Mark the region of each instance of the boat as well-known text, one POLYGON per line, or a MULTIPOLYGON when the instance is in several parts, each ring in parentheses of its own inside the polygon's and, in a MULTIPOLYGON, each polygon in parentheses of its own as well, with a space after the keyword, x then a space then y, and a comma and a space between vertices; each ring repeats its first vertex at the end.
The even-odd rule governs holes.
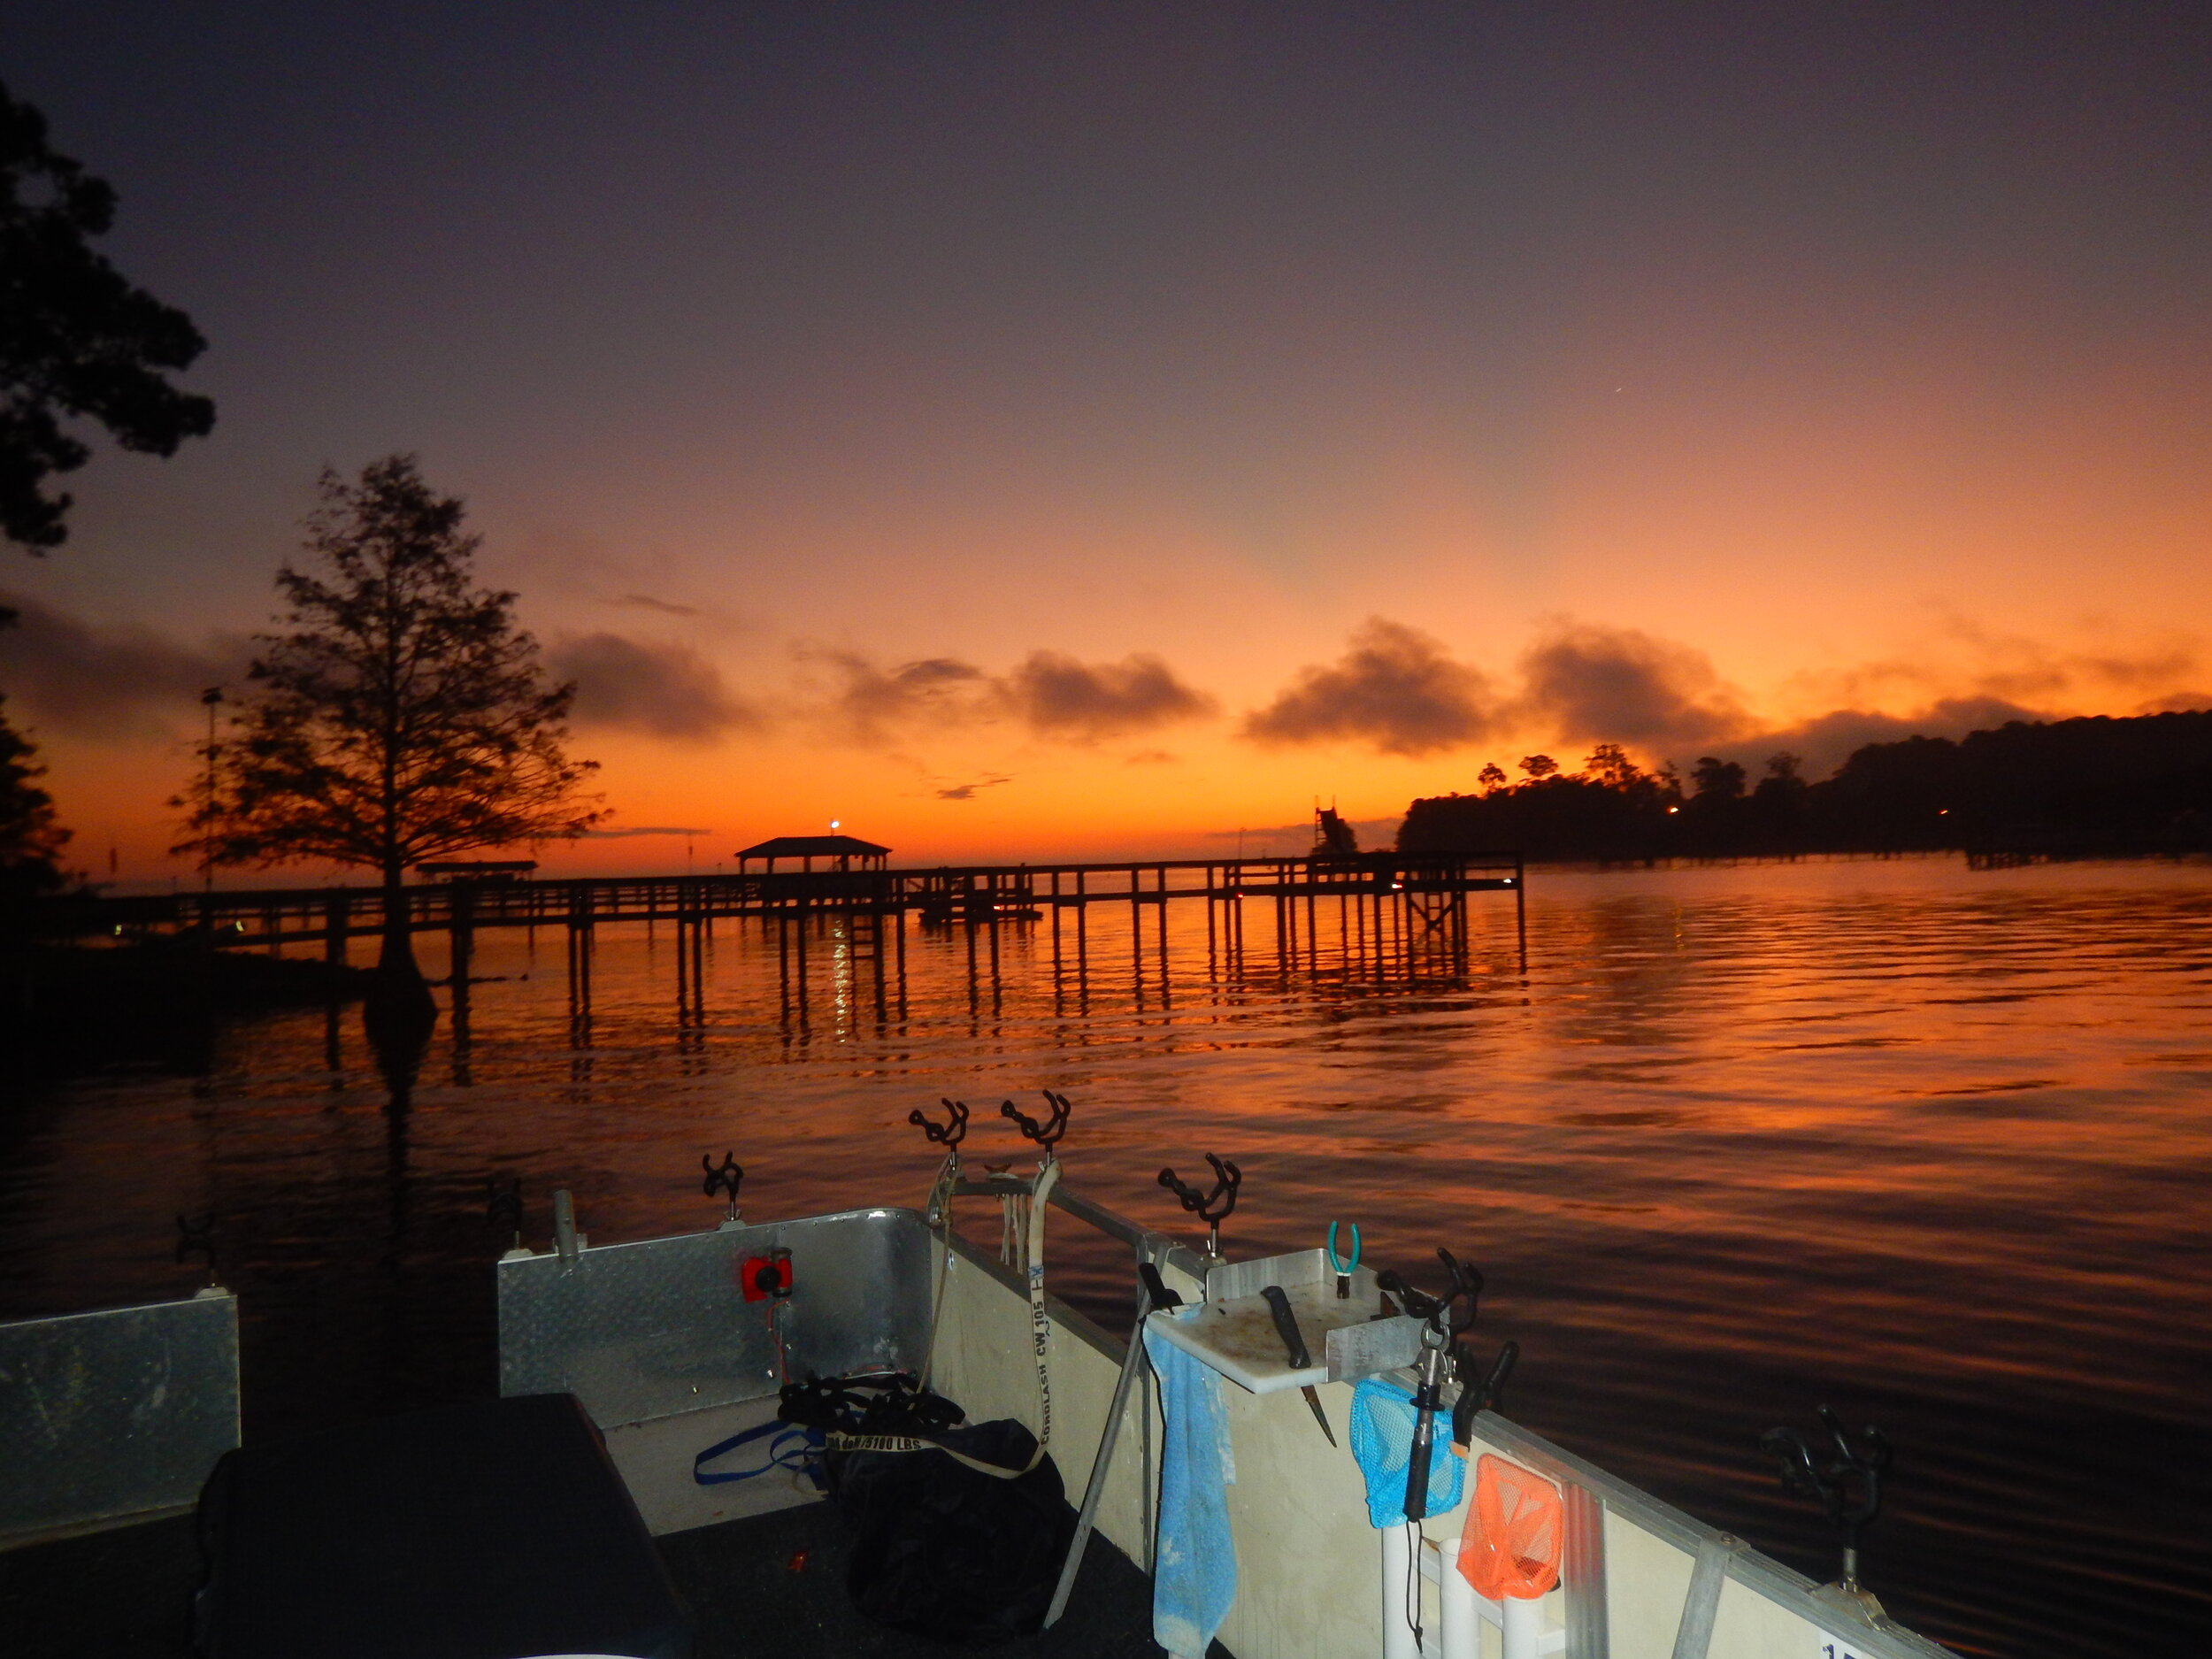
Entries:
MULTIPOLYGON (((700 1161, 725 1215, 709 1232, 594 1244, 565 1190, 553 1195, 551 1240, 511 1248, 495 1263, 499 1371, 484 1400, 239 1449, 238 1300, 218 1285, 178 1301, 0 1325, 0 1597, 15 1655, 102 1650, 93 1633, 134 1602, 184 1651, 221 1659, 607 1655, 629 1659, 947 1651, 864 1622, 850 1595, 863 1572, 825 1462, 877 1455, 910 1471, 943 1466, 957 1432, 863 1435, 808 1416, 793 1402, 864 1390, 956 1402, 969 1425, 1000 1425, 1053 1473, 1052 1512, 1024 1541, 1033 1600, 1009 1653, 1153 1654, 1169 1586, 1219 1566, 1201 1510, 1225 1530, 1234 1574, 1209 1637, 1236 1659, 1380 1655, 1386 1659, 1931 1659, 1949 1650, 1892 1622, 1854 1574, 1820 1585, 1520 1426, 1498 1409, 1511 1351, 1478 1356, 1468 1338, 1480 1276, 1443 1252, 1422 1272, 1379 1271, 1340 1246, 1238 1260, 1222 1239, 1242 1176, 1212 1154, 1207 1184, 1161 1176, 1207 1234, 1198 1244, 1145 1227, 1079 1192, 1058 1152, 1070 1108, 1051 1094, 1040 1118, 1002 1107, 1037 1149, 1033 1169, 973 1170, 960 1158, 968 1109, 911 1115, 942 1160, 925 1202, 764 1221, 742 1214, 738 1160, 700 1161), (1100 1233, 1129 1254, 1133 1341, 1052 1293, 1046 1220, 1100 1233), (1405 1412, 1415 1436, 1377 1487, 1382 1412, 1405 1412), (1542 1535, 1503 1544, 1493 1500, 1516 1492, 1542 1535), (1225 1463, 1198 1435, 1199 1402, 1226 1436, 1225 1463), (996 1210, 996 1246, 956 1224, 996 1210), (1482 1593, 1477 1553, 1517 1581, 1482 1593)), ((1833 1455, 1786 1433, 1778 1449, 1850 1528, 1872 1511, 1831 1482, 1879 1466, 1836 1424, 1833 1455)))

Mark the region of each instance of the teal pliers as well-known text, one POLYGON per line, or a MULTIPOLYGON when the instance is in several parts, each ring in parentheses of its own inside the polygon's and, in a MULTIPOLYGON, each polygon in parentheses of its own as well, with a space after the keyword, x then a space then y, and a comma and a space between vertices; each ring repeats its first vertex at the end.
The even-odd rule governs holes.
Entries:
POLYGON ((1351 1286, 1350 1275, 1359 1263, 1362 1249, 1360 1229, 1356 1223, 1351 1224, 1352 1245, 1351 1254, 1348 1259, 1340 1258, 1336 1248, 1339 1223, 1332 1220, 1327 1237, 1327 1251, 1331 1265, 1336 1276, 1335 1290, 1338 1299, 1349 1299, 1351 1286))

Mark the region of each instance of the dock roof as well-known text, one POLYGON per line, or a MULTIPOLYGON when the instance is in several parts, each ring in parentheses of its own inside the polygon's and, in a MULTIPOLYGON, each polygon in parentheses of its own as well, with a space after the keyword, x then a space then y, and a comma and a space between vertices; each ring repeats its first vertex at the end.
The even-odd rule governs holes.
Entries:
POLYGON ((738 851, 735 856, 742 859, 855 856, 887 857, 891 849, 847 835, 832 834, 828 835, 774 837, 738 851))

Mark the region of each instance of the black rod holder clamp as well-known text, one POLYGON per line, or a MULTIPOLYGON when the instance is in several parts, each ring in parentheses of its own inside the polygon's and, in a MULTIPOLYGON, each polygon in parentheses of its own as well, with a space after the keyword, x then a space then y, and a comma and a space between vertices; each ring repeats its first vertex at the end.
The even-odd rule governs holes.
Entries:
POLYGON ((1454 1345, 1454 1369, 1461 1391, 1453 1410, 1453 1443, 1463 1448, 1469 1446, 1474 1417, 1482 1409, 1500 1410, 1502 1391, 1519 1357, 1518 1341, 1509 1340, 1502 1345, 1487 1375, 1482 1373, 1471 1350, 1463 1345, 1454 1345))
POLYGON ((1071 1105, 1065 1096, 1044 1089, 1042 1093, 1049 1110, 1044 1120, 1033 1119, 1018 1110, 1010 1099, 1002 1104, 1002 1116, 1015 1122, 1024 1137, 1041 1148, 1048 1163, 1053 1157, 1055 1146, 1066 1131, 1071 1105))
POLYGON ((1202 1195, 1177 1179, 1171 1168, 1162 1168, 1157 1184, 1175 1193, 1184 1211, 1195 1215, 1209 1226, 1208 1256, 1219 1258, 1219 1225, 1233 1212, 1240 1187, 1241 1173, 1238 1165, 1210 1152, 1203 1155, 1217 1178, 1211 1190, 1202 1195))
POLYGON ((1425 1322, 1447 1343, 1454 1341, 1474 1325, 1479 1296, 1484 1286, 1484 1275, 1471 1263, 1463 1263, 1440 1247, 1436 1253, 1447 1270, 1449 1285, 1440 1295, 1432 1295, 1419 1289, 1394 1270, 1386 1269, 1377 1274, 1379 1288, 1396 1297, 1405 1312, 1425 1322))
POLYGON ((941 1102, 949 1111, 949 1120, 941 1125, 931 1119, 918 1108, 910 1110, 907 1121, 911 1125, 922 1128, 928 1141, 946 1148, 949 1152, 954 1152, 964 1137, 971 1110, 964 1102, 941 1097, 941 1102))
POLYGON ((734 1159, 733 1153, 726 1151, 725 1158, 719 1167, 712 1164, 708 1155, 702 1156, 702 1169, 706 1173, 703 1189, 705 1196, 725 1195, 728 1203, 725 1225, 735 1224, 739 1219, 739 1192, 746 1171, 734 1159))
POLYGON ((1778 1461, 1784 1490, 1815 1500, 1842 1538, 1842 1587, 1847 1593, 1858 1594, 1859 1540, 1862 1530, 1878 1517, 1881 1503, 1881 1476, 1892 1462, 1892 1448, 1879 1430, 1870 1424, 1859 1432, 1856 1445, 1838 1412, 1824 1404, 1816 1409, 1835 1450, 1832 1458, 1816 1449, 1804 1433, 1786 1426, 1771 1429, 1759 1438, 1760 1450, 1778 1461))

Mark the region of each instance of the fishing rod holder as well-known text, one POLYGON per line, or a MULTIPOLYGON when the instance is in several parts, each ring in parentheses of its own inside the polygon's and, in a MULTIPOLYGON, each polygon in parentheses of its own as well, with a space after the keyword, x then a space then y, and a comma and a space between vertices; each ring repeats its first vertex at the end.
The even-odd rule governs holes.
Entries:
POLYGON ((1488 1372, 1484 1374, 1470 1348, 1455 1341, 1452 1350, 1454 1373, 1461 1391, 1453 1410, 1453 1439, 1455 1445, 1463 1448, 1469 1445, 1474 1417, 1483 1409, 1501 1410, 1502 1390, 1519 1357, 1518 1341, 1509 1340, 1503 1343, 1488 1372))
POLYGON ((1463 1263, 1440 1247, 1436 1253, 1447 1270, 1449 1287, 1440 1295, 1432 1295, 1413 1284, 1394 1270, 1386 1269, 1377 1274, 1377 1283, 1381 1290, 1397 1298, 1405 1313, 1422 1320, 1436 1334, 1436 1348, 1450 1346, 1474 1324, 1484 1277, 1471 1263, 1463 1263))
POLYGON ((734 1158, 733 1153, 726 1151, 720 1166, 714 1165, 708 1155, 703 1154, 701 1163, 705 1177, 703 1186, 703 1194, 710 1198, 718 1195, 726 1197, 727 1208, 723 1227, 734 1227, 740 1221, 739 1195, 745 1171, 734 1158))
POLYGON ((1208 1257, 1220 1259, 1220 1224, 1234 1211, 1240 1187, 1241 1174, 1239 1165, 1210 1152, 1203 1155, 1217 1178, 1210 1191, 1203 1194, 1179 1180, 1171 1168, 1162 1168, 1157 1183, 1175 1194, 1183 1210, 1209 1225, 1208 1257))
POLYGON ((1816 1501, 1842 1539, 1841 1589, 1848 1595, 1858 1596, 1859 1541, 1862 1530, 1878 1517, 1881 1503, 1881 1478, 1892 1461, 1891 1445, 1878 1428, 1869 1424, 1854 1438, 1835 1409, 1824 1404, 1816 1409, 1833 1448, 1833 1455, 1816 1448, 1805 1434, 1787 1425, 1770 1429, 1760 1437, 1759 1448, 1778 1462, 1784 1490, 1816 1501))
MULTIPOLYGON (((910 1125, 922 1128, 929 1143, 944 1147, 951 1156, 957 1158, 956 1148, 964 1138, 971 1110, 964 1102, 941 1097, 941 1104, 946 1108, 949 1114, 948 1121, 941 1125, 932 1120, 919 1107, 910 1110, 907 1120, 910 1125)), ((1010 1113, 1012 1110, 1010 1102, 1006 1109, 1010 1113)))
POLYGON ((1071 1104, 1067 1098, 1050 1090, 1042 1092, 1049 1111, 1043 1120, 1033 1119, 1023 1113, 1010 1099, 1002 1103, 1000 1115, 1015 1123, 1025 1138, 1036 1144, 1042 1151, 1047 1161, 1054 1159, 1056 1145, 1064 1133, 1069 1121, 1071 1104))

